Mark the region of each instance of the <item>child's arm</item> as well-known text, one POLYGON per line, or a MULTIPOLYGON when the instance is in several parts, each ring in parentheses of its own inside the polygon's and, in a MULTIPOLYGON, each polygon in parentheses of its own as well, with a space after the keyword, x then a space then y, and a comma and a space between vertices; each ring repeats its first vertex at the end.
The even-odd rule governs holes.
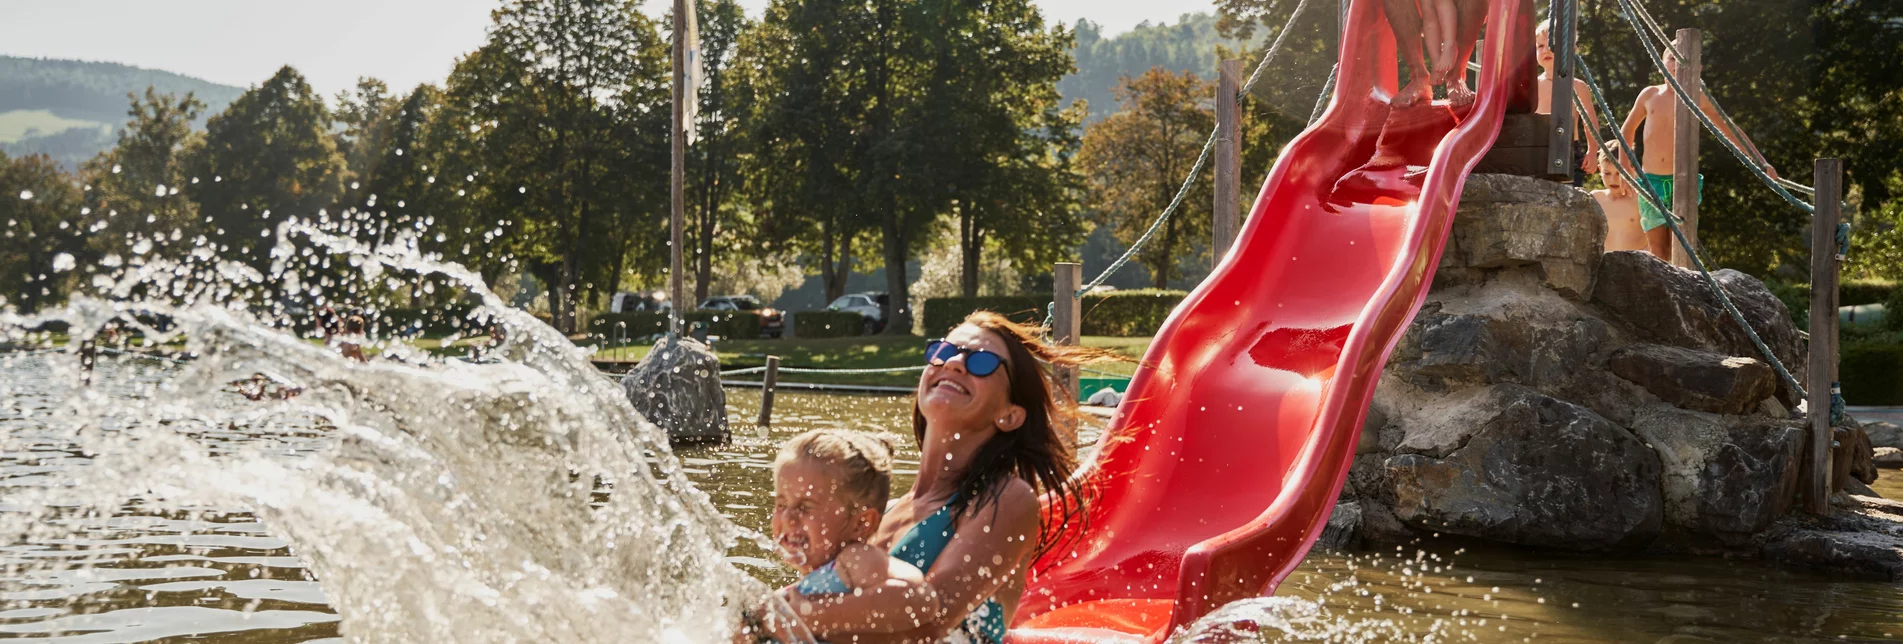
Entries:
POLYGON ((1640 93, 1622 126, 1621 130, 1624 141, 1637 146, 1637 137, 1640 128, 1647 116, 1646 108, 1648 100, 1655 90, 1649 86, 1640 93))
POLYGON ((1590 93, 1590 89, 1582 80, 1574 79, 1574 95, 1580 98, 1579 102, 1584 108, 1584 122, 1589 129, 1590 135, 1586 137, 1587 147, 1586 157, 1592 165, 1586 169, 1588 173, 1597 174, 1597 161, 1596 157, 1600 148, 1601 125, 1590 93))
POLYGON ((1739 129, 1735 129, 1723 118, 1716 105, 1709 97, 1709 92, 1699 94, 1701 109, 1709 119, 1723 131, 1728 139, 1764 166, 1768 175, 1773 178, 1779 178, 1777 171, 1762 154, 1751 140, 1748 135, 1739 129))
MULTIPOLYGON (((865 602, 862 606, 868 614, 876 616, 866 624, 846 625, 812 624, 817 632, 831 630, 828 626, 840 626, 862 632, 899 632, 913 630, 921 625, 921 618, 939 604, 935 591, 925 580, 924 574, 915 567, 866 544, 851 544, 835 558, 833 565, 841 580, 850 589, 855 601, 865 602)), ((795 600, 825 602, 826 598, 799 598, 795 600)), ((811 612, 808 608, 796 605, 795 609, 805 615, 811 612)))

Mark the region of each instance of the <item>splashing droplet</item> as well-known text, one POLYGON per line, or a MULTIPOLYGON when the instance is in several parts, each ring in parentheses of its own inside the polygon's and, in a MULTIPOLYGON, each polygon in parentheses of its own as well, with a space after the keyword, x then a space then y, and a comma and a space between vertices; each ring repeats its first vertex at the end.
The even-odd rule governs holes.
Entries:
POLYGON ((22 190, 20 193, 20 198, 23 200, 32 200, 34 197, 34 193, 29 190, 22 190))
POLYGON ((62 252, 55 255, 53 259, 52 266, 55 273, 64 272, 72 270, 76 265, 76 260, 71 254, 62 252))

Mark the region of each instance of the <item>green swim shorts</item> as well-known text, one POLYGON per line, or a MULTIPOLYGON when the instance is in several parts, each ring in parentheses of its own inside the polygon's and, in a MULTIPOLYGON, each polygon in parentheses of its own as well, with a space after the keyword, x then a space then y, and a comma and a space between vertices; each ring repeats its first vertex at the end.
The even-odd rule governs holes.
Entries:
MULTIPOLYGON (((1668 206, 1672 204, 1674 196, 1674 179, 1672 175, 1663 175, 1648 173, 1642 173, 1643 178, 1660 201, 1668 206)), ((1663 213, 1653 207, 1649 200, 1640 199, 1640 208, 1642 229, 1648 232, 1665 224, 1670 213, 1663 213)), ((1702 204, 1702 193, 1703 177, 1701 173, 1698 182, 1698 202, 1702 204)))

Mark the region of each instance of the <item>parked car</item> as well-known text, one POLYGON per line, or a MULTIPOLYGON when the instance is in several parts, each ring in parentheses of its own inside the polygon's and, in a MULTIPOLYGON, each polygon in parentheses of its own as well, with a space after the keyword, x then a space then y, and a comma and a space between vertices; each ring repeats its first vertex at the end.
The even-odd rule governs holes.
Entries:
POLYGON ((881 292, 868 292, 841 296, 827 306, 828 311, 847 311, 861 314, 863 321, 863 334, 870 335, 882 332, 887 323, 885 305, 889 300, 889 295, 881 292))
POLYGON ((703 310, 730 311, 745 311, 759 314, 762 319, 762 334, 768 337, 777 338, 783 336, 785 325, 783 312, 762 305, 756 297, 749 295, 712 296, 701 303, 699 308, 703 310))
POLYGON ((659 292, 652 293, 616 292, 610 300, 610 313, 658 312, 666 312, 671 310, 671 304, 667 301, 665 293, 659 292))

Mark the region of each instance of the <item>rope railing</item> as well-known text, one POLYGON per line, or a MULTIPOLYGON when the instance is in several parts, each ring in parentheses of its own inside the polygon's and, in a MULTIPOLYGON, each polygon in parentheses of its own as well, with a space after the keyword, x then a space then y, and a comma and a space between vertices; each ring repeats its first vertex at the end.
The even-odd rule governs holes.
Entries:
MULTIPOLYGON (((1636 0, 1618 0, 1622 14, 1632 29, 1657 70, 1663 74, 1678 101, 1686 106, 1723 146, 1779 196, 1808 214, 1814 214, 1814 206, 1791 194, 1780 181, 1769 176, 1758 157, 1748 154, 1731 140, 1711 119, 1685 88, 1667 69, 1659 50, 1646 35, 1648 31, 1680 60, 1686 59, 1652 18, 1636 0)), ((1712 96, 1701 79, 1699 84, 1704 96, 1734 132, 1743 132, 1712 96)))
MULTIPOLYGON (((1146 245, 1170 218, 1181 205, 1205 166, 1217 138, 1217 133, 1213 128, 1186 177, 1169 204, 1138 239, 1120 256, 1094 278, 1076 291, 1075 296, 1080 297, 1103 284, 1108 278, 1132 260, 1142 247, 1146 245)), ((1271 61, 1276 57, 1289 34, 1307 6, 1309 0, 1300 0, 1283 28, 1267 50, 1250 76, 1238 90, 1237 97, 1245 96, 1260 79, 1271 61)), ((1044 326, 1049 328, 1053 315, 1048 309, 1044 326)))
MULTIPOLYGON (((776 371, 784 373, 833 374, 865 374, 919 372, 925 369, 924 365, 917 366, 882 368, 844 368, 838 369, 816 368, 778 367, 776 371)), ((729 376, 746 375, 767 372, 767 367, 762 366, 720 371, 719 375, 724 377, 729 376)))
MULTIPOLYGON (((1799 400, 1806 399, 1808 394, 1737 308, 1727 293, 1711 274, 1706 264, 1680 228, 1676 217, 1670 214, 1672 210, 1651 188, 1650 184, 1637 179, 1616 154, 1613 165, 1630 188, 1660 212, 1666 214, 1664 220, 1706 285, 1717 297, 1728 314, 1745 332, 1754 345, 1799 400)), ((1573 56, 1578 77, 1586 83, 1597 106, 1605 113, 1612 113, 1585 60, 1575 52, 1573 56)), ((1609 120, 1603 124, 1611 130, 1622 152, 1629 156, 1633 148, 1620 130, 1610 127, 1609 120)), ((1577 109, 1585 108, 1576 94, 1574 99, 1577 109)))

